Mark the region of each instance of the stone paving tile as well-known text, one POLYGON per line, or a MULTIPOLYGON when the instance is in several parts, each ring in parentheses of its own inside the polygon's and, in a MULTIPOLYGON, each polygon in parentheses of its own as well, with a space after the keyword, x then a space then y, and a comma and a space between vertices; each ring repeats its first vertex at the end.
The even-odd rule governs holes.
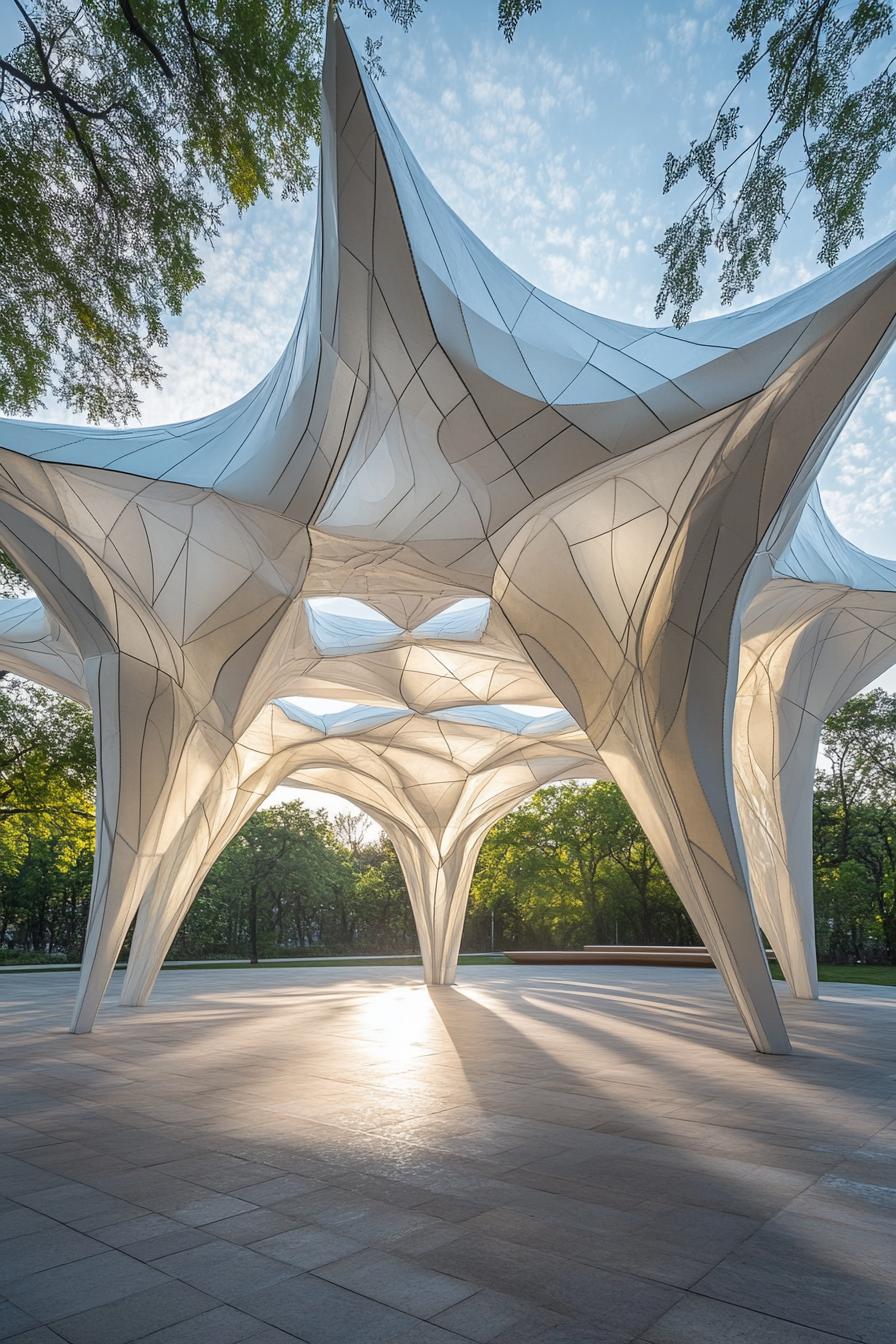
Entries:
POLYGON ((0 1118, 0 1153, 11 1153, 33 1145, 39 1141, 41 1137, 37 1132, 25 1126, 4 1118, 0 1118))
POLYGON ((246 1338, 245 1344, 294 1344, 298 1337, 270 1326, 263 1326, 254 1333, 246 1338))
POLYGON ((195 1224, 216 1220, 249 1211, 254 1205, 226 1194, 211 1192, 208 1188, 165 1174, 154 1167, 92 1178, 91 1185, 122 1200, 151 1211, 170 1215, 195 1224))
POLYGON ((48 1228, 24 1235, 17 1239, 11 1239, 3 1243, 3 1252, 0 1258, 0 1290, 10 1297, 6 1285, 34 1273, 96 1255, 105 1249, 100 1243, 78 1232, 58 1224, 54 1224, 48 1228))
POLYGON ((714 1263, 753 1234, 759 1227, 757 1220, 691 1204, 661 1207, 638 1229, 643 1238, 667 1244, 683 1250, 688 1254, 714 1263))
POLYGON ((35 1324, 33 1317, 8 1301, 0 1300, 0 1339, 4 1340, 21 1333, 30 1328, 35 1324))
POLYGON ((870 1182, 858 1181, 840 1175, 837 1169, 824 1177, 788 1205, 786 1212, 812 1218, 819 1218, 856 1225, 896 1237, 896 1189, 870 1182))
POLYGON ((417 1186, 367 1172, 358 1172, 341 1177, 339 1183, 340 1188, 371 1197, 382 1201, 396 1208, 417 1208, 431 1197, 429 1192, 417 1186))
POLYGON ((59 1178, 56 1173, 45 1171, 10 1155, 2 1155, 0 1159, 0 1187, 6 1196, 14 1198, 59 1184, 59 1178))
POLYGON ((368 1297, 420 1317, 429 1318, 475 1293, 476 1289, 472 1284, 426 1269, 410 1260, 382 1251, 367 1250, 319 1268, 315 1272, 320 1277, 368 1297))
POLYGON ((310 1224, 255 1242, 252 1249, 303 1270, 311 1270, 348 1256, 363 1249, 362 1243, 329 1229, 310 1224))
POLYGON ((296 1220, 280 1213, 273 1209, 261 1208, 226 1219, 203 1225, 203 1232, 237 1244, 247 1245, 292 1229, 296 1224, 296 1220))
POLYGON ((376 1344, 405 1344, 422 1323, 417 1319, 386 1305, 355 1294, 311 1274, 286 1280, 240 1300, 235 1305, 269 1324, 295 1334, 308 1344, 376 1344))
POLYGON ((39 1326, 10 1338, 9 1344, 60 1344, 62 1337, 53 1330, 45 1326, 39 1326))
POLYGON ((321 1180, 291 1174, 276 1177, 259 1183, 237 1188, 231 1192, 235 1197, 255 1205, 265 1207, 276 1204, 288 1198, 306 1194, 321 1188, 326 1184, 321 1180))
POLYGON ((556 1222, 564 1227, 599 1237, 614 1237, 635 1235, 648 1225, 655 1214, 654 1202, 649 1200, 631 1201, 630 1207, 618 1208, 604 1203, 604 1194, 589 1187, 577 1187, 565 1180, 560 1189, 536 1189, 520 1183, 515 1175, 503 1183, 503 1189, 495 1198, 494 1208, 513 1214, 556 1222))
POLYGON ((366 1245, 381 1244, 405 1235, 437 1226, 437 1220, 418 1211, 394 1207, 382 1200, 370 1198, 341 1189, 326 1188, 305 1196, 288 1199, 273 1206, 278 1212, 294 1216, 296 1222, 314 1222, 341 1232, 366 1245))
MULTIPOLYGON (((768 1315, 689 1293, 642 1336, 644 1344, 835 1344, 845 1337, 809 1328, 768 1315)), ((853 1335, 850 1339, 862 1337, 853 1335)))
MULTIPOLYGON (((127 1159, 133 1171, 200 1154, 203 1150, 185 1142, 175 1134, 155 1131, 145 1127, 135 1129, 133 1123, 129 1131, 123 1134, 116 1133, 108 1134, 103 1138, 103 1151, 127 1159)), ((135 1124, 139 1122, 135 1116, 135 1124)))
POLYGON ((892 1236, 858 1226, 786 1213, 766 1225, 722 1261, 697 1286, 700 1293, 751 1309, 760 1304, 763 1312, 822 1331, 862 1340, 864 1344, 892 1344, 896 1334, 896 1251, 892 1236))
MULTIPOLYGON (((32 1209, 19 1205, 15 1205, 10 1202, 10 1207, 0 1210, 0 1242, 42 1231, 48 1231, 59 1226, 54 1220, 32 1209)), ((2 1260, 2 1252, 0 1252, 0 1260, 2 1260)))
POLYGON ((462 1337, 430 1322, 421 1321, 413 1318, 405 1318, 412 1323, 402 1325, 398 1334, 392 1336, 392 1344, 466 1344, 462 1337))
POLYGON ((864 1188, 878 1186, 882 1199, 892 1200, 896 1191, 896 1158, 873 1151, 861 1151, 850 1158, 842 1160, 828 1173, 823 1177, 824 1181, 838 1180, 844 1183, 854 1183, 864 1188))
POLYGON ((180 1252, 189 1250, 207 1243, 212 1240, 205 1230, 179 1225, 173 1231, 163 1232, 156 1236, 142 1238, 131 1242, 121 1248, 130 1256, 146 1263, 180 1252))
POLYGON ((418 1257, 424 1253, 461 1237, 464 1233, 463 1223, 450 1223, 440 1221, 436 1226, 424 1229, 417 1229, 401 1237, 390 1240, 386 1245, 394 1253, 418 1257))
POLYGON ((145 1288, 165 1285, 165 1276, 118 1251, 107 1250, 95 1255, 40 1271, 6 1284, 4 1290, 9 1299, 39 1321, 46 1323, 126 1297, 145 1288))
POLYGON ((560 1324, 569 1324, 568 1320, 558 1313, 534 1307, 532 1302, 484 1288, 433 1317, 433 1322, 479 1344, 488 1344, 506 1334, 524 1344, 543 1339, 550 1329, 560 1324))
POLYGON ((752 1162, 765 1167, 779 1168, 818 1176, 834 1167, 851 1148, 848 1142, 828 1142, 823 1139, 782 1137, 778 1142, 773 1142, 773 1136, 755 1136, 733 1132, 724 1126, 715 1126, 713 1135, 696 1134, 688 1135, 688 1146, 701 1151, 711 1151, 719 1156, 752 1162))
POLYGON ((678 1289, 631 1275, 602 1269, 543 1250, 537 1250, 483 1235, 469 1234, 421 1257, 422 1262, 444 1273, 533 1301, 537 1305, 565 1314, 571 1314, 608 1331, 617 1331, 619 1338, 633 1338, 667 1310, 680 1296, 678 1289))
POLYGON ((71 1219, 67 1225, 72 1226, 77 1230, 93 1234, 112 1226, 131 1221, 144 1215, 145 1210, 138 1206, 125 1204, 113 1212, 95 1212, 80 1218, 71 1219))
POLYGON ((755 1220, 691 1205, 678 1208, 661 1205, 653 1208, 644 1204, 637 1219, 612 1229, 598 1225, 596 1229, 576 1223, 570 1228, 547 1205, 545 1217, 535 1217, 510 1208, 492 1210, 471 1220, 468 1228, 516 1242, 567 1254, 572 1258, 608 1268, 615 1268, 683 1287, 690 1286, 729 1251, 750 1236, 760 1226, 755 1220))
POLYGON ((896 1242, 896 1047, 890 1029, 896 991, 833 986, 813 1005, 781 997, 796 1054, 778 1060, 754 1055, 716 974, 652 968, 470 968, 463 968, 457 989, 429 993, 413 971, 359 968, 163 974, 151 1005, 139 1013, 107 1004, 92 1037, 68 1037, 61 1028, 74 996, 74 976, 0 978, 0 998, 11 995, 0 1045, 0 1271, 15 1295, 44 1281, 43 1305, 64 1299, 64 1311, 36 1322, 25 1297, 5 1303, 7 1339, 39 1329, 56 1339, 63 1320, 128 1318, 128 1299, 195 1293, 207 1306, 193 1318, 154 1329, 157 1344, 365 1342, 523 1344, 668 1344, 896 1344, 892 1249, 896 1242), (412 1283, 444 1283, 468 1284, 470 1295, 423 1318, 392 1303, 413 1303, 412 1283), (390 1016, 415 1023, 413 1043, 389 1028, 390 1016))
MULTIPOLYGON (((309 1150, 303 1141, 294 1141, 290 1144, 266 1140, 257 1123, 247 1127, 249 1137, 237 1138, 231 1132, 218 1141, 220 1147, 226 1145, 228 1151, 234 1155, 257 1154, 259 1159, 283 1172, 288 1176, 297 1176, 314 1183, 313 1188, 334 1183, 345 1172, 342 1166, 309 1150)), ((294 1119, 281 1124, 291 1135, 295 1135, 297 1127, 294 1119)), ((301 1191, 291 1190, 287 1193, 305 1193, 309 1187, 304 1187, 301 1191)))
POLYGON ((183 1231, 185 1226, 182 1222, 163 1214, 143 1213, 139 1217, 92 1230, 92 1236, 110 1246, 117 1248, 129 1246, 140 1241, 166 1234, 183 1231))
POLYGON ((571 1168, 568 1174, 571 1180, 599 1187, 603 1197, 609 1192, 620 1191, 630 1198, 652 1199, 659 1189, 669 1202, 697 1204, 753 1218, 768 1218, 781 1210, 796 1196, 815 1182, 813 1175, 740 1162, 703 1153, 693 1154, 659 1145, 644 1145, 635 1158, 616 1157, 598 1166, 589 1160, 571 1168))
POLYGON ((246 1314, 228 1306, 218 1306, 202 1314, 193 1316, 184 1321, 155 1331, 145 1337, 141 1344, 240 1344, 258 1334, 260 1327, 257 1317, 246 1314))
POLYGON ((179 1206, 172 1210, 177 1219, 191 1226, 199 1227, 247 1212, 251 1212, 254 1206, 244 1201, 225 1195, 214 1195, 183 1206, 179 1206))
POLYGON ((69 1176, 71 1168, 77 1168, 86 1161, 96 1159, 99 1155, 96 1150, 83 1143, 72 1141, 59 1141, 47 1142, 43 1136, 34 1135, 29 1145, 17 1147, 16 1152, 19 1157, 34 1166, 56 1172, 63 1176, 69 1176))
POLYGON ((107 1225, 141 1213, 132 1204, 75 1181, 68 1181, 47 1188, 19 1196, 21 1203, 60 1222, 71 1225, 80 1225, 82 1231, 84 1222, 96 1220, 95 1226, 107 1225))
POLYGON ((416 1206, 418 1212, 437 1218, 452 1222, 463 1222, 487 1211, 485 1206, 470 1200, 450 1195, 439 1195, 432 1199, 428 1198, 416 1206))
POLYGON ((169 1325, 188 1320, 215 1307, 214 1299, 186 1284, 176 1281, 170 1281, 100 1306, 54 1321, 53 1329, 70 1344, 126 1344, 169 1325))
POLYGON ((617 1269, 679 1287, 688 1287, 702 1277, 708 1268, 717 1263, 724 1253, 723 1248, 707 1259, 697 1259, 686 1238, 677 1247, 669 1243, 650 1239, 641 1231, 630 1235, 596 1236, 578 1228, 568 1229, 556 1223, 537 1219, 514 1210, 501 1209, 478 1216, 470 1222, 470 1230, 524 1246, 546 1250, 607 1269, 617 1269))
POLYGON ((163 1257, 153 1262, 153 1268, 180 1279, 227 1302, 256 1288, 262 1288, 296 1272, 291 1266, 250 1249, 215 1239, 190 1249, 163 1257))
POLYGON ((161 1173, 190 1181, 201 1186, 224 1193, 252 1184, 257 1184, 279 1176, 278 1170, 265 1164, 252 1163, 243 1159, 223 1154, 214 1154, 207 1156, 191 1157, 164 1164, 157 1168, 161 1173))
MULTIPOLYGON (((618 1336, 596 1328, 573 1323, 558 1326, 541 1336, 540 1344, 612 1344, 618 1336)), ((504 1344, 511 1344, 508 1339, 504 1344)))

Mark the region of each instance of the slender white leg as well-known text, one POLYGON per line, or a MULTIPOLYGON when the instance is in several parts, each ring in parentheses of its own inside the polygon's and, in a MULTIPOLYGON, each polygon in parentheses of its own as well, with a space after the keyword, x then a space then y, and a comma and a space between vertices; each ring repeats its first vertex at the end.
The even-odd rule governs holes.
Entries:
POLYGON ((645 733, 636 744, 617 727, 609 734, 602 755, 637 816, 726 983, 757 1050, 763 1053, 789 1053, 790 1047, 753 912, 733 833, 723 813, 721 826, 698 783, 694 759, 688 756, 679 742, 673 756, 664 758, 645 733))
POLYGON ((90 906, 80 981, 71 1028, 74 1033, 90 1032, 129 926, 160 858, 178 814, 177 785, 182 782, 185 753, 189 750, 194 722, 181 691, 166 675, 138 660, 114 653, 86 660, 85 670, 94 716, 98 769, 96 850, 90 906))
POLYGON ((265 795, 238 791, 229 794, 230 806, 223 815, 209 817, 205 802, 197 807, 180 835, 159 864, 156 880, 139 908, 120 1000, 125 1006, 144 1006, 149 998, 168 952, 208 873, 223 850, 263 800, 265 795))
POLYGON ((403 871, 418 933, 425 981, 430 984, 450 984, 454 982, 470 887, 483 836, 478 830, 475 836, 460 838, 446 854, 441 853, 433 837, 416 837, 387 826, 403 871))

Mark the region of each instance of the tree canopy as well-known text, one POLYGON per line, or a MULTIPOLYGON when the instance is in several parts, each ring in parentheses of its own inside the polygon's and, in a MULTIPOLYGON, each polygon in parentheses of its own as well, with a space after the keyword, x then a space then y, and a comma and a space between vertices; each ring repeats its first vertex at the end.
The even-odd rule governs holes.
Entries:
POLYGON ((820 955, 836 959, 863 960, 883 955, 888 962, 896 963, 896 696, 877 688, 851 700, 827 721, 822 740, 824 761, 816 779, 814 835, 816 883, 816 917, 820 955))
POLYGON ((591 943, 635 942, 699 943, 688 917, 631 810, 617 787, 609 782, 544 787, 492 828, 482 847, 472 886, 469 921, 484 928, 484 916, 494 912, 497 946, 561 948, 591 943))
MULTIPOLYGON (((30 415, 51 395, 91 421, 121 422, 137 414, 140 388, 161 383, 167 315, 180 313, 185 297, 202 282, 201 246, 216 236, 226 204, 243 211, 263 195, 298 196, 313 184, 313 147, 319 127, 319 74, 326 17, 336 0, 12 0, 21 40, 0 62, 0 412, 30 415)), ((344 0, 370 18, 380 9, 405 28, 421 10, 420 0, 344 0)), ((498 24, 509 41, 522 14, 536 12, 541 0, 498 0, 498 24)), ((368 59, 377 64, 376 44, 368 41, 368 59)))
MULTIPOLYGON (((339 0, 10 0, 21 39, 0 61, 0 413, 30 415, 52 396, 89 420, 120 423, 137 415, 141 388, 160 385, 167 320, 203 280, 201 249, 218 234, 225 206, 247 209, 262 195, 298 196, 310 187, 319 121, 319 78, 326 19, 339 0)), ((697 176, 697 193, 657 247, 665 268, 657 303, 658 316, 671 304, 676 325, 685 323, 699 297, 711 247, 721 253, 721 302, 753 288, 801 194, 808 193, 820 234, 819 260, 830 265, 863 230, 868 187, 896 142, 896 70, 892 53, 893 6, 885 0, 741 0, 728 29, 743 49, 732 86, 705 135, 665 159, 665 192, 697 176), (762 72, 766 81, 765 109, 757 130, 741 111, 741 94, 762 72)), ((368 19, 381 12, 406 30, 427 0, 340 0, 368 19)), ((523 17, 538 12, 543 0, 496 0, 496 25, 509 42, 523 17)), ((379 40, 366 38, 367 65, 380 72, 379 40)))
POLYGON ((59 857, 63 863, 93 843, 95 772, 95 756, 92 721, 88 712, 77 704, 32 683, 0 673, 0 872, 16 871, 34 839, 59 841, 59 857))
POLYGON ((80 950, 90 887, 94 839, 95 757, 91 716, 82 707, 36 685, 2 673, 0 677, 0 948, 11 939, 17 947, 47 952, 58 946, 80 950))
POLYGON ((727 30, 743 49, 732 88, 722 102, 707 133, 681 154, 669 153, 665 161, 664 192, 696 177, 699 190, 680 218, 668 227, 657 250, 666 267, 655 307, 658 318, 671 303, 675 325, 683 326, 703 291, 701 278, 711 247, 721 254, 720 294, 723 305, 753 289, 800 195, 807 192, 820 237, 818 261, 830 266, 863 231, 867 191, 885 156, 896 147, 896 59, 892 49, 893 6, 885 0, 742 0, 727 30), (763 71, 767 84, 765 104, 757 126, 741 112, 740 99, 748 82, 763 71))

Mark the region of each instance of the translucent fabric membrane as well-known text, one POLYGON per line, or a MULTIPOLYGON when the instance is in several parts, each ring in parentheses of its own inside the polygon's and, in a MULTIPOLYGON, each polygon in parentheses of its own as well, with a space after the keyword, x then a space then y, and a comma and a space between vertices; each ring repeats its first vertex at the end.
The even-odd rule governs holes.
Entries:
POLYGON ((255 389, 223 411, 182 424, 118 431, 5 420, 0 433, 0 537, 37 596, 2 604, 3 664, 90 703, 97 731, 97 839, 91 907, 73 1030, 90 1031, 126 932, 137 917, 123 1000, 144 1002, 165 952, 215 855, 278 784, 291 777, 354 799, 387 827, 402 861, 430 981, 453 978, 471 869, 487 826, 539 784, 571 777, 613 777, 629 800, 728 986, 757 1050, 789 1049, 759 932, 760 921, 798 993, 813 994, 807 813, 817 729, 826 712, 892 658, 893 567, 855 551, 826 520, 812 483, 834 438, 891 343, 896 325, 896 240, 888 237, 786 296, 683 328, 646 328, 580 311, 535 288, 488 251, 430 185, 334 16, 323 67, 319 215, 307 292, 283 356, 255 389))

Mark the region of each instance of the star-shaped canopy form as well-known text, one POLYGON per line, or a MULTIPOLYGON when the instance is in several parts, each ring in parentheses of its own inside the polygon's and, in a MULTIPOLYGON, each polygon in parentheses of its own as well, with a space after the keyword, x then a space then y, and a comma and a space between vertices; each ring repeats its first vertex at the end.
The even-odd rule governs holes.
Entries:
POLYGON ((645 328, 584 313, 542 292, 496 259, 433 190, 357 61, 338 18, 331 23, 324 66, 318 224, 309 284, 293 336, 272 372, 236 404, 196 422, 116 432, 9 422, 0 423, 0 531, 80 660, 96 724, 100 785, 95 880, 76 1030, 90 1029, 124 932, 186 824, 231 766, 240 743, 278 696, 315 693, 308 641, 321 661, 332 655, 340 628, 305 602, 334 594, 369 601, 398 631, 355 630, 343 682, 361 687, 404 660, 405 675, 439 699, 432 651, 446 640, 466 664, 464 704, 519 669, 569 714, 625 792, 726 980, 758 1049, 788 1049, 753 911, 743 837, 733 805, 732 727, 743 621, 795 524, 825 453, 890 342, 896 303, 896 238, 886 239, 785 297, 681 329, 645 328), (492 598, 485 639, 501 638, 508 666, 479 665, 468 625, 439 626, 460 599, 492 598))

